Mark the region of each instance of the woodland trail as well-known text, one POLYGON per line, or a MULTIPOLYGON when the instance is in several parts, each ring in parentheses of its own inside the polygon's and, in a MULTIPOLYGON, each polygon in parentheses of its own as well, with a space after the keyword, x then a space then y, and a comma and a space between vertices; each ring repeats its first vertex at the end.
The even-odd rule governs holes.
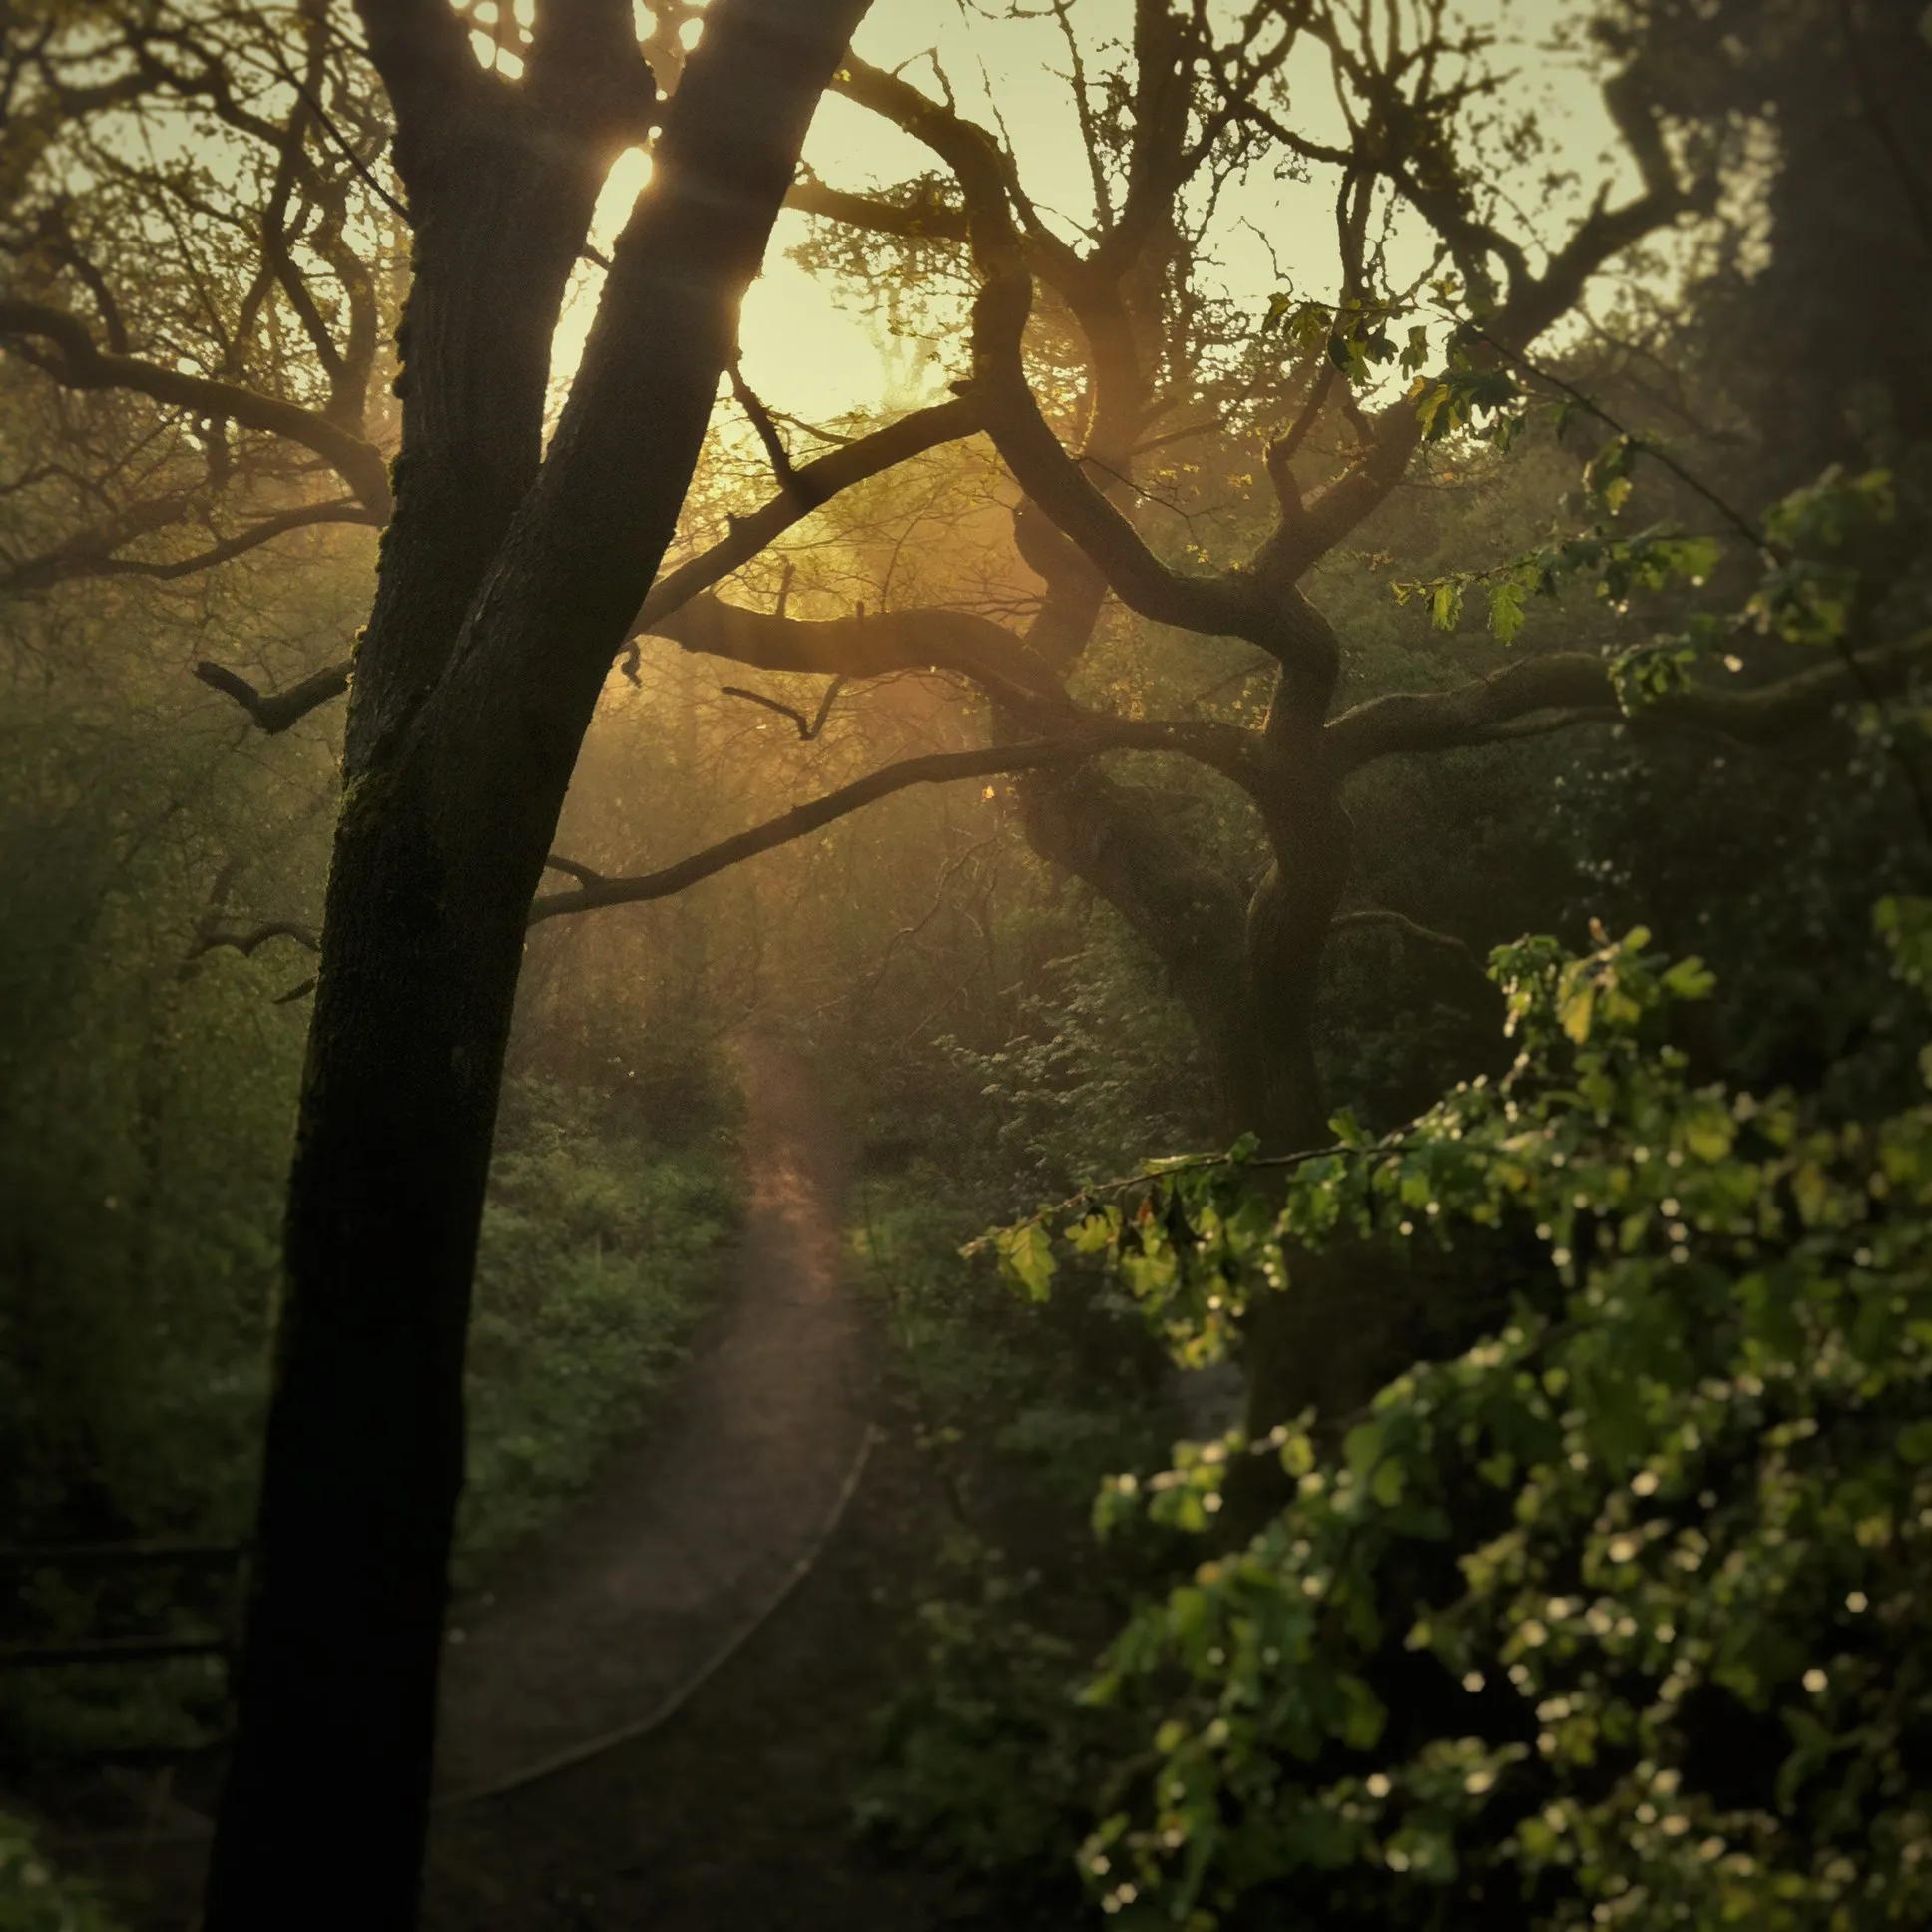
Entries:
POLYGON ((448 1657, 438 1773, 441 1797, 423 1924, 433 1932, 694 1932, 768 1931, 912 1932, 953 1921, 964 1900, 942 1898, 932 1880, 870 1866, 849 1839, 845 1787, 862 1760, 865 1717, 887 1687, 879 1650, 887 1628, 875 1591, 927 1501, 916 1458, 891 1443, 871 1462, 850 1519, 812 1563, 850 1496, 868 1444, 869 1389, 857 1318, 839 1267, 842 1177, 832 1137, 798 1066, 771 1049, 752 1049, 746 1063, 751 1201, 729 1291, 655 1427, 615 1456, 571 1515, 529 1549, 489 1601, 460 1614, 448 1657))
POLYGON ((655 1716, 733 1634, 757 1618, 821 1535, 864 1441, 866 1405, 854 1315, 839 1281, 838 1168, 801 1072, 774 1050, 747 1051, 747 1151, 752 1191, 730 1290, 654 1427, 607 1462, 587 1495, 518 1561, 489 1602, 457 1613, 446 1659, 437 1783, 445 1800, 502 1787, 655 1716))

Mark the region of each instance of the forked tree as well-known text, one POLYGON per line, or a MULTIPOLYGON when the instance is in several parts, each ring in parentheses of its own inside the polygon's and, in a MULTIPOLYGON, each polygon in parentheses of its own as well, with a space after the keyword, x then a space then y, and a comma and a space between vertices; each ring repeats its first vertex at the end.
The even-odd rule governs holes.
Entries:
MULTIPOLYGON (((461 1368, 471 1273, 525 917, 596 696, 673 533, 735 328, 815 106, 864 0, 718 0, 661 121, 654 178, 617 242, 586 356, 546 448, 551 338, 610 162, 652 131, 658 96, 625 0, 545 0, 515 79, 478 65, 466 21, 439 0, 369 0, 359 19, 394 118, 393 155, 413 240, 399 351, 400 439, 392 467, 365 433, 375 302, 344 214, 345 177, 369 164, 322 102, 332 23, 310 8, 307 65, 285 75, 280 124, 264 119, 235 81, 237 41, 286 57, 272 31, 213 14, 13 22, 14 156, 27 162, 73 120, 160 94, 192 99, 274 154, 252 305, 279 291, 310 338, 321 393, 302 401, 245 382, 251 326, 232 336, 235 368, 198 371, 184 352, 138 353, 112 293, 55 205, 29 274, 54 268, 100 319, 30 292, 0 301, 0 330, 62 390, 144 395, 208 445, 210 475, 189 486, 220 495, 232 429, 281 439, 337 471, 362 514, 386 520, 373 607, 358 648, 286 1225, 286 1295, 268 1423, 234 1752, 208 1880, 210 1928, 402 1927, 413 1921, 425 1833, 448 1554, 462 1468, 461 1368), (303 263, 332 277, 335 316, 323 311, 303 263)), ((120 550, 121 524, 84 534, 97 559, 120 550)))

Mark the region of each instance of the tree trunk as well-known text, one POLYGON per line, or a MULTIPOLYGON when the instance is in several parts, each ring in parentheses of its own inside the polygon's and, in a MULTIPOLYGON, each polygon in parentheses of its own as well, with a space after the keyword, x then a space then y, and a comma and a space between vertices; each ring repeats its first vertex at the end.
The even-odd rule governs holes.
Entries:
MULTIPOLYGON (((462 1368, 469 1295, 497 1098, 528 912, 578 749, 608 669, 670 538, 735 329, 737 303, 756 270, 815 102, 860 15, 864 0, 716 0, 660 139, 653 186, 621 240, 586 359, 542 470, 536 468, 543 368, 506 397, 480 382, 492 290, 462 246, 447 254, 462 299, 412 298, 404 451, 373 623, 361 651, 345 793, 336 835, 286 1226, 288 1287, 267 1435, 235 1748, 210 1871, 207 1932, 404 1932, 414 1921, 428 1817, 438 1657, 463 1453, 462 1368), (509 412, 483 440, 510 453, 487 487, 528 461, 519 496, 481 489, 478 522, 500 524, 487 550, 456 512, 450 453, 477 444, 479 412, 509 412)), ((412 195, 412 97, 391 79, 412 195)), ((526 196, 495 219, 543 223, 558 212, 526 196)), ((419 274, 460 213, 440 204, 441 236, 419 239, 419 274)), ((574 258, 590 209, 582 199, 561 218, 578 226, 561 266, 574 258)))
POLYGON ((448 1556, 462 1475, 462 1351, 501 1062, 521 954, 523 913, 510 880, 492 905, 455 903, 419 789, 397 778, 363 780, 346 802, 335 845, 287 1224, 287 1298, 266 1442, 248 1632, 239 1684, 240 1727, 210 1880, 208 1927, 406 1927, 413 1921, 429 1795, 434 1708, 448 1556))

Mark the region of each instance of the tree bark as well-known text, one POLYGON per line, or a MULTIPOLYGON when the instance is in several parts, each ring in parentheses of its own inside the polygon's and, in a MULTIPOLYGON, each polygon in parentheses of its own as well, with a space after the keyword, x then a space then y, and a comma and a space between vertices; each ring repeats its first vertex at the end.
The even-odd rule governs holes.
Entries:
MULTIPOLYGON (((500 1079, 529 906, 597 693, 670 539, 736 324, 815 105, 864 0, 717 0, 665 123, 653 184, 620 242, 592 340, 548 457, 538 464, 549 332, 602 173, 556 180, 557 158, 589 118, 559 41, 557 103, 528 168, 517 165, 517 127, 494 98, 449 100, 442 7, 406 1, 364 13, 399 116, 399 161, 418 208, 419 255, 406 347, 404 448, 373 618, 358 659, 286 1227, 287 1292, 268 1427, 235 1746, 208 1882, 207 1932, 402 1932, 414 1922, 428 1816, 438 1657, 463 1452, 462 1366, 469 1295, 500 1079), (523 284, 504 289, 489 264, 510 246, 526 249, 523 284), (456 160, 478 138, 501 172, 456 160)), ((556 31, 608 64, 613 23, 631 19, 613 0, 547 0, 556 31)))

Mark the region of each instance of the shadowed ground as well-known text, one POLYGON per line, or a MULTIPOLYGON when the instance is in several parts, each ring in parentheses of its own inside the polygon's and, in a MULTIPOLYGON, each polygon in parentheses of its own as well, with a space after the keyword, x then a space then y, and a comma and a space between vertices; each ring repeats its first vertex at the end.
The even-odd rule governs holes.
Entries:
MULTIPOLYGON (((832 1537, 824 1537, 866 1438, 871 1391, 859 1324, 840 1275, 841 1175, 834 1136, 797 1065, 768 1047, 746 1052, 748 1210, 726 1289, 654 1426, 611 1458, 581 1502, 520 1555, 489 1596, 458 1609, 447 1655, 437 1813, 422 1922, 425 1932, 917 1932, 993 1922, 956 1882, 876 1862, 850 1832, 849 1791, 868 1760, 868 1720, 903 1667, 881 1592, 928 1539, 937 1500, 926 1463, 899 1433, 881 1435, 832 1537), (666 1722, 650 1723, 728 1648, 728 1658, 666 1722), (647 1733, 598 1749, 616 1733, 648 1724, 647 1733)), ((207 1818, 177 1804, 139 1830, 69 1840, 69 1853, 105 1879, 137 1932, 179 1932, 193 1920, 207 1818)))
POLYGON ((839 1273, 841 1176, 832 1133, 795 1062, 755 1047, 745 1061, 752 1198, 733 1282, 656 1427, 611 1460, 582 1504, 523 1556, 490 1605, 462 1613, 448 1657, 439 1776, 443 1792, 423 1921, 428 1932, 919 1932, 979 1916, 943 1879, 878 1866, 852 1840, 847 1792, 866 1759, 867 1715, 890 1690, 890 1620, 876 1599, 933 1508, 929 1476, 907 1444, 885 1437, 832 1540, 775 1614, 758 1621, 821 1538, 864 1440, 869 1397, 858 1326, 839 1273), (729 1642, 749 1639, 664 1725, 491 1795, 474 1795, 653 1716, 729 1642))
POLYGON ((732 1285, 653 1429, 609 1460, 585 1499, 523 1555, 490 1602, 458 1611, 446 1660, 438 1773, 445 1798, 494 1787, 654 1716, 730 1639, 757 1618, 822 1533, 864 1437, 866 1403, 854 1316, 839 1282, 838 1167, 798 1069, 773 1050, 754 1048, 745 1055, 751 1197, 732 1285))

